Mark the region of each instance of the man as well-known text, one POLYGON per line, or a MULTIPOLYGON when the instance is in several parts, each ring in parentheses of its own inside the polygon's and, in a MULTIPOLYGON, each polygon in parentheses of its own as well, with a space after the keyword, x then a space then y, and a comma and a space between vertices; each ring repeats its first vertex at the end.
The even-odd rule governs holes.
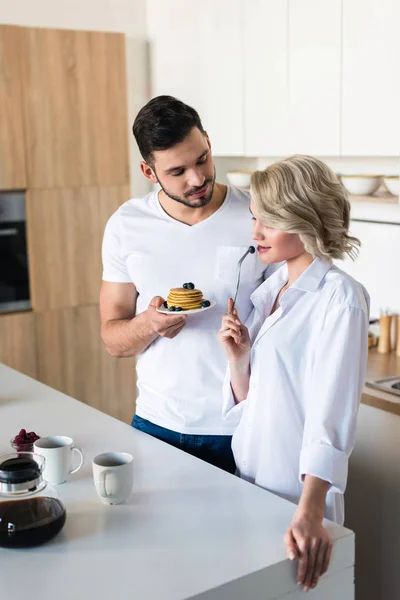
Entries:
MULTIPOLYGON (((161 190, 151 192, 141 199, 132 199, 122 205, 110 219, 106 227, 103 242, 103 280, 100 298, 102 339, 109 353, 117 357, 137 356, 138 394, 136 411, 132 426, 233 473, 235 469, 230 440, 237 423, 222 420, 222 388, 227 362, 217 340, 220 322, 229 298, 235 294, 239 260, 252 242, 251 235, 252 226, 248 193, 216 182, 210 141, 195 110, 173 97, 161 96, 153 99, 141 109, 134 122, 133 131, 142 156, 141 171, 152 183, 160 185, 161 190), (190 282, 203 292, 205 299, 217 301, 215 307, 202 313, 187 316, 183 313, 161 314, 156 309, 162 305, 169 289, 190 282)), ((246 320, 251 309, 250 294, 263 280, 265 267, 251 254, 243 261, 237 307, 242 319, 246 320)))

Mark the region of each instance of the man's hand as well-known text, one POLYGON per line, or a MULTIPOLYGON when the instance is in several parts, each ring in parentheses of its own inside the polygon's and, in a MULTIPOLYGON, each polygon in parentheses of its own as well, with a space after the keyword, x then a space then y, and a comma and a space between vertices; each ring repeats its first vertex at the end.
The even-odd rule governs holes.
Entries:
POLYGON ((151 333, 170 339, 175 338, 183 329, 186 323, 186 316, 179 313, 172 313, 167 315, 159 312, 155 309, 162 307, 164 300, 161 296, 156 296, 151 301, 146 311, 146 320, 150 329, 151 333))

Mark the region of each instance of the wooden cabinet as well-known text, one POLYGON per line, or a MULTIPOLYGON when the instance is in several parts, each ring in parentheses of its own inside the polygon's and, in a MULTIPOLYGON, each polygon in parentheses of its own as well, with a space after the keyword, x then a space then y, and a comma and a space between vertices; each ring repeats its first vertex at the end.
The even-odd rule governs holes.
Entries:
POLYGON ((26 141, 23 121, 22 98, 21 60, 24 55, 24 46, 23 29, 18 27, 6 25, 0 25, 0 190, 15 189, 24 189, 26 185, 25 147, 26 141))
POLYGON ((340 153, 341 101, 341 36, 342 0, 331 0, 324 2, 317 0, 289 0, 289 28, 288 32, 289 50, 288 62, 289 68, 289 153, 313 154, 323 156, 335 156, 340 153))
POLYGON ((400 41, 399 31, 400 19, 400 2, 396 0, 343 0, 343 99, 342 147, 341 151, 343 155, 390 156, 400 156, 400 41))
POLYGON ((242 0, 203 0, 201 6, 193 0, 148 0, 147 7, 150 41, 152 85, 152 96, 163 94, 173 95, 195 108, 199 113, 205 128, 210 136, 214 155, 227 156, 240 156, 244 154, 243 133, 243 77, 242 0))
POLYGON ((38 379, 44 383, 117 418, 129 423, 134 415, 136 391, 135 361, 131 358, 124 359, 110 357, 104 348, 100 336, 100 319, 98 306, 86 306, 35 314, 38 345, 38 379))
POLYGON ((37 377, 37 359, 36 336, 34 318, 33 313, 18 313, 16 314, 7 314, 0 315, 0 362, 29 376, 35 378, 37 377))
POLYGON ((88 185, 110 185, 125 184, 129 183, 127 95, 124 38, 123 34, 30 28, 23 28, 25 48, 23 66, 24 100, 27 140, 28 188, 65 188, 88 185))
POLYGON ((234 132, 244 128, 245 143, 245 154, 249 156, 272 156, 287 155, 289 146, 288 77, 288 9, 287 2, 278 2, 274 0, 250 0, 243 5, 244 15, 244 64, 237 66, 244 70, 244 123, 242 114, 238 112, 234 124, 234 132))
POLYGON ((31 296, 33 308, 37 311, 98 303, 102 272, 101 255, 102 238, 107 220, 118 207, 129 198, 129 186, 117 186, 104 188, 81 188, 58 190, 32 190, 28 192, 27 201, 28 242, 31 296))

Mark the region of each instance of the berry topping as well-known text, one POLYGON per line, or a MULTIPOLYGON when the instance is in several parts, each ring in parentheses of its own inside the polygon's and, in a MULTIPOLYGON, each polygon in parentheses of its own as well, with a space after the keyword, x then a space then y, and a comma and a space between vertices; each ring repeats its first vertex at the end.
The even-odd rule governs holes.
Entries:
POLYGON ((205 299, 202 303, 202 307, 205 308, 209 307, 210 305, 210 301, 206 300, 205 299))
POLYGON ((169 309, 169 311, 174 312, 176 310, 175 306, 170 306, 169 309))
POLYGON ((163 306, 164 308, 168 308, 168 304, 167 301, 164 301, 163 306))
POLYGON ((190 282, 191 283, 187 283, 187 289, 191 290, 195 289, 195 285, 194 284, 190 282))
POLYGON ((186 284, 185 282, 182 287, 184 288, 182 289, 188 289, 187 285, 188 286, 187 282, 186 284))
POLYGON ((178 308, 177 306, 175 310, 179 312, 180 311, 182 311, 182 308, 178 306, 178 308))

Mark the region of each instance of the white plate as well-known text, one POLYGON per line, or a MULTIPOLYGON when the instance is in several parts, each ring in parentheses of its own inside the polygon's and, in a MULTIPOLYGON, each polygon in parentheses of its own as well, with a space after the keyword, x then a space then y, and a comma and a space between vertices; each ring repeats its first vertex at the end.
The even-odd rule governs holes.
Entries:
POLYGON ((171 311, 170 312, 168 308, 161 307, 156 309, 158 313, 159 312, 163 314, 174 315, 184 315, 200 313, 208 310, 212 308, 216 305, 216 301, 210 301, 210 306, 197 309, 188 310, 176 311, 171 311))

